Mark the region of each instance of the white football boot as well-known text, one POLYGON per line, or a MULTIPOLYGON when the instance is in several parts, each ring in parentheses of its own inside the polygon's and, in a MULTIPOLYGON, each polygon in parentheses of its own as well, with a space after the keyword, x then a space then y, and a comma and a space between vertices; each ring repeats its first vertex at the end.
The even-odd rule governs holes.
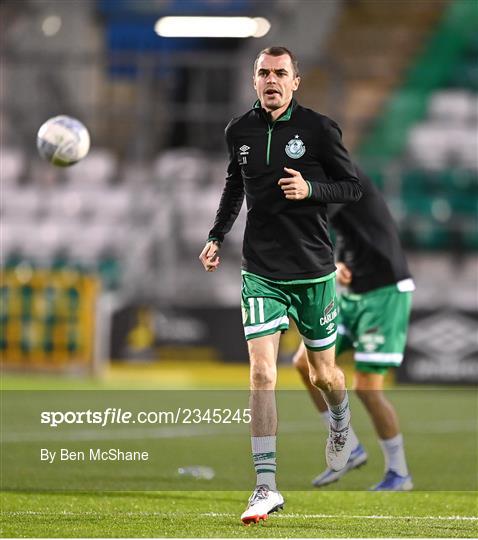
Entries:
POLYGON ((277 491, 270 490, 268 486, 263 484, 256 487, 248 501, 248 507, 241 516, 242 522, 246 525, 253 523, 257 523, 261 520, 266 520, 269 514, 277 511, 283 508, 284 504, 284 500, 281 494, 277 491))
POLYGON ((352 449, 352 441, 350 436, 349 438, 350 422, 345 428, 339 431, 334 430, 330 425, 329 428, 329 434, 326 446, 326 461, 329 468, 335 471, 339 471, 345 468, 349 459, 352 449))
POLYGON ((337 481, 349 471, 356 469, 366 464, 368 457, 366 452, 360 443, 351 453, 348 461, 345 467, 339 471, 335 471, 330 468, 328 468, 313 479, 312 484, 316 487, 322 487, 337 481))

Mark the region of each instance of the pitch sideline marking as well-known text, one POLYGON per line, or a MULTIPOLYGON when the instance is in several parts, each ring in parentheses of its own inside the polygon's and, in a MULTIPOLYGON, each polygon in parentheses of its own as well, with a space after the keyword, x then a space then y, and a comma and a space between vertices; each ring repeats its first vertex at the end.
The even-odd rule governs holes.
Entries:
MULTIPOLYGON (((426 520, 449 521, 478 521, 478 516, 403 516, 381 515, 357 515, 335 514, 309 514, 287 513, 281 513, 271 516, 275 519, 279 518, 283 519, 296 518, 309 519, 335 519, 339 518, 352 519, 387 520, 426 520)), ((178 512, 121 512, 121 515, 133 517, 138 516, 165 517, 178 516, 217 517, 237 517, 237 514, 233 513, 208 512, 197 514, 186 512, 182 513, 178 512)), ((7 511, 2 514, 11 516, 32 515, 44 516, 53 515, 76 516, 84 516, 89 515, 102 516, 117 515, 117 513, 107 512, 73 512, 69 511, 55 512, 27 511, 7 511)))
MULTIPOLYGON (((104 432, 90 428, 67 431, 23 433, 9 432, 3 434, 2 443, 36 442, 45 441, 88 441, 111 440, 162 439, 168 439, 198 437, 213 435, 221 436, 226 435, 236 435, 243 434, 248 425, 238 425, 232 424, 227 428, 222 424, 206 424, 177 425, 171 424, 166 427, 151 426, 138 428, 132 425, 128 428, 113 430, 104 432)), ((451 425, 441 426, 446 429, 437 429, 438 426, 417 429, 416 432, 433 434, 444 433, 465 433, 476 432, 476 427, 471 425, 469 421, 460 425, 455 424, 453 430, 451 425)), ((281 423, 280 433, 320 432, 315 423, 308 421, 291 422, 287 421, 281 423)), ((408 429, 409 433, 414 433, 415 429, 408 429)))

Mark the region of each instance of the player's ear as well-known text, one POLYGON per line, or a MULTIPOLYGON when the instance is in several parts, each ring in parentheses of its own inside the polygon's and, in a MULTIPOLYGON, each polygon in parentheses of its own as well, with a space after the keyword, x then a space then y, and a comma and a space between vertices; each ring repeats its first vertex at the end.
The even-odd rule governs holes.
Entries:
POLYGON ((257 89, 255 75, 253 75, 253 86, 255 90, 257 89))
POLYGON ((293 89, 295 92, 298 88, 301 80, 302 79, 298 76, 294 78, 293 85, 293 89))

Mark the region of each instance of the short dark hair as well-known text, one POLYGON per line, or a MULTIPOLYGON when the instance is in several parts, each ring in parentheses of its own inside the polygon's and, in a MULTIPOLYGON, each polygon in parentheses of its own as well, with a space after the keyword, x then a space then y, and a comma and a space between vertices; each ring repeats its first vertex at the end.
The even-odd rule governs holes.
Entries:
POLYGON ((299 76, 299 70, 298 61, 292 52, 288 48, 281 46, 274 46, 263 49, 259 52, 254 62, 254 73, 255 73, 258 61, 261 56, 265 54, 277 57, 277 56, 288 55, 290 58, 294 73, 294 77, 299 76))

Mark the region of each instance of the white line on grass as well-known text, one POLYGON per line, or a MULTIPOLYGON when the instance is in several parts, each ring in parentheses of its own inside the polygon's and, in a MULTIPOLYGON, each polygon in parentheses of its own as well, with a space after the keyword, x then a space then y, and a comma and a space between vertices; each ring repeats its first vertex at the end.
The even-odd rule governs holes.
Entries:
POLYGON ((192 425, 187 427, 180 426, 176 427, 148 428, 135 428, 135 427, 102 431, 92 429, 80 430, 70 430, 66 432, 59 431, 38 433, 4 433, 2 437, 2 443, 32 442, 45 441, 85 441, 108 440, 133 440, 156 439, 171 439, 178 438, 197 437, 211 435, 231 434, 231 429, 223 430, 213 426, 196 426, 192 425))
MULTIPOLYGON (((425 520, 448 521, 478 521, 478 516, 418 516, 384 515, 358 515, 336 514, 310 514, 288 513, 278 513, 273 516, 274 518, 289 519, 352 519, 357 520, 361 519, 374 520, 425 520)), ((154 512, 141 511, 137 512, 121 512, 121 515, 132 517, 184 517, 188 516, 197 517, 237 517, 238 514, 232 513, 209 512, 197 514, 189 512, 154 512)), ((95 511, 77 512, 66 511, 56 512, 28 511, 13 511, 11 512, 3 512, 4 515, 15 516, 37 515, 42 516, 60 515, 69 516, 112 516, 118 514, 113 512, 99 512, 95 511)))
MULTIPOLYGON (((178 438, 199 437, 211 435, 234 435, 246 433, 249 429, 249 425, 203 425, 184 425, 161 427, 146 427, 140 428, 133 425, 119 429, 80 429, 76 430, 71 428, 67 431, 46 427, 44 432, 2 432, 2 443, 36 442, 43 441, 82 441, 117 440, 170 439, 178 438)), ((426 426, 408 426, 406 433, 436 434, 449 433, 465 433, 476 432, 476 425, 469 421, 457 421, 452 423, 440 421, 426 426)), ((293 421, 285 421, 280 424, 280 433, 290 433, 319 432, 316 422, 304 421, 299 422, 293 421)))
MULTIPOLYGON (((309 514, 287 513, 278 513, 273 517, 286 519, 291 518, 295 519, 299 518, 306 519, 334 519, 341 518, 350 519, 391 520, 401 519, 404 520, 411 520, 415 519, 422 520, 431 520, 472 521, 478 521, 478 517, 474 516, 399 516, 377 515, 357 515, 335 514, 309 514)), ((211 512, 202 514, 200 515, 207 517, 232 517, 236 515, 231 513, 217 513, 211 512)))
POLYGON ((321 519, 319 518, 328 519, 340 518, 351 519, 368 519, 375 520, 373 519, 393 520, 400 519, 411 520, 415 519, 422 520, 432 520, 473 521, 478 521, 478 517, 474 516, 394 516, 372 515, 368 516, 362 515, 343 515, 321 514, 279 514, 278 517, 283 518, 297 518, 299 517, 309 519, 321 519))

